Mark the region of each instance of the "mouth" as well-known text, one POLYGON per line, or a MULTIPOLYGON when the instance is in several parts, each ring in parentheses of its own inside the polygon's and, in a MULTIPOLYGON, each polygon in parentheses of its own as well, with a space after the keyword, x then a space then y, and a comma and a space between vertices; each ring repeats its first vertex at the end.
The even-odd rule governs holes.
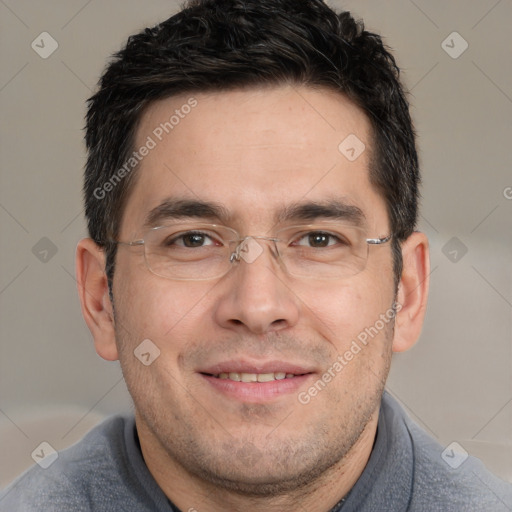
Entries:
POLYGON ((207 382, 211 390, 230 399, 236 399, 240 401, 256 403, 266 402, 298 393, 301 386, 314 376, 315 370, 308 367, 281 362, 275 362, 252 364, 245 361, 231 361, 216 365, 198 372, 201 377, 207 382))
POLYGON ((232 372, 223 372, 216 374, 204 374, 222 380, 230 380, 235 382, 252 383, 262 383, 282 380, 287 379, 291 379, 305 374, 298 374, 282 372, 258 373, 232 372))

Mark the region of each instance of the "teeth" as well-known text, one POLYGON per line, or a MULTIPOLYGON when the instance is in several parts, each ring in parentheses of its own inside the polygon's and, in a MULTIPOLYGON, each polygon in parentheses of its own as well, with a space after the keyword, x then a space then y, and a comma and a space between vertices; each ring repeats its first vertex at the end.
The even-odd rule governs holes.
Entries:
POLYGON ((264 374, 258 374, 257 379, 258 382, 269 382, 275 380, 275 376, 274 373, 268 373, 264 374))
POLYGON ((292 378, 296 376, 294 374, 282 372, 268 373, 257 374, 253 373, 242 373, 232 372, 228 373, 224 372, 216 375, 217 378, 225 380, 227 379, 238 382, 250 383, 255 382, 268 382, 276 380, 282 380, 286 378, 292 378))

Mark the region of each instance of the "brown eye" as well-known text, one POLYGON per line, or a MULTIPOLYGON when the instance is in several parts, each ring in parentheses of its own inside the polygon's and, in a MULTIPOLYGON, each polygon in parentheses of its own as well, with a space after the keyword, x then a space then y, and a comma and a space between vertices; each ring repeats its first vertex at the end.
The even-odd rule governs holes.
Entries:
POLYGON ((305 233, 297 238, 293 245, 302 247, 318 249, 342 245, 346 245, 345 240, 340 236, 336 235, 332 233, 321 231, 315 231, 313 232, 305 233))
POLYGON ((328 246, 330 241, 331 235, 330 235, 323 233, 314 233, 308 235, 308 241, 310 246, 315 248, 324 247, 328 246))
POLYGON ((182 236, 183 244, 186 247, 192 248, 196 247, 200 247, 204 244, 207 237, 205 235, 196 233, 193 233, 182 236))
POLYGON ((220 243, 212 237, 212 236, 202 232, 181 232, 183 233, 169 236, 163 241, 162 245, 166 247, 195 248, 220 245, 220 243))

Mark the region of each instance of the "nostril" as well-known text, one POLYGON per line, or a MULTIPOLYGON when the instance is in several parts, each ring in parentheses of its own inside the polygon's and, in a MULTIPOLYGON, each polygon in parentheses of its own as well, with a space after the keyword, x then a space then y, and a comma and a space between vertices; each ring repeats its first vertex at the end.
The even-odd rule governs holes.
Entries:
POLYGON ((274 321, 273 321, 270 326, 270 330, 274 329, 278 329, 284 327, 286 324, 286 320, 284 319, 278 319, 274 321))

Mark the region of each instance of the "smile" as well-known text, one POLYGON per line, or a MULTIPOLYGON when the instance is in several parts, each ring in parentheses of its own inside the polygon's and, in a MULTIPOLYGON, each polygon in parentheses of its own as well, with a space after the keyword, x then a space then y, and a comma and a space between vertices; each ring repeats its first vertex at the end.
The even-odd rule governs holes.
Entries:
POLYGON ((258 383, 269 382, 279 380, 290 379, 296 377, 297 375, 290 373, 283 372, 261 373, 253 373, 223 372, 212 376, 219 379, 235 381, 236 382, 253 383, 260 382, 258 383))
MULTIPOLYGON (((199 374, 215 393, 224 396, 232 402, 234 399, 241 402, 258 403, 272 402, 278 399, 296 395, 310 380, 314 379, 315 373, 309 372, 307 368, 292 367, 288 365, 267 365, 275 368, 235 368, 226 368, 227 364, 222 364, 223 368, 212 368, 207 371, 198 372, 199 374)), ((238 366, 232 364, 228 366, 238 366)), ((242 366, 251 366, 243 364, 242 366)))

